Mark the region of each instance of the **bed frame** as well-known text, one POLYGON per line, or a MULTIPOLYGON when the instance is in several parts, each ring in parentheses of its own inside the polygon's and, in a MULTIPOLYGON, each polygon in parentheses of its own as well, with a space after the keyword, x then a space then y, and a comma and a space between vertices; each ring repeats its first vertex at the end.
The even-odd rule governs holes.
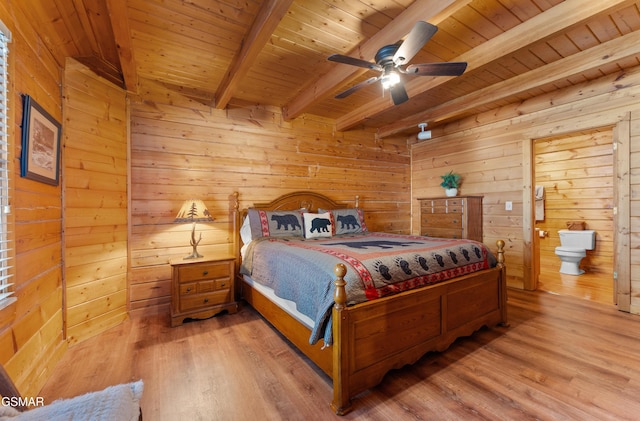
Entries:
MULTIPOLYGON (((345 306, 346 297, 344 276, 347 270, 345 265, 338 263, 334 269, 336 275, 333 314, 333 345, 324 348, 322 341, 314 345, 309 345, 310 330, 238 277, 238 286, 244 299, 333 380, 333 399, 330 405, 337 415, 346 414, 351 408, 351 397, 379 384, 388 371, 414 363, 429 351, 444 351, 459 337, 468 336, 484 326, 507 325, 506 269, 504 263, 504 241, 498 240, 496 256, 498 263, 496 267, 443 282, 352 306, 345 306)), ((268 203, 254 203, 253 208, 268 210, 293 210, 304 208, 314 213, 318 208, 331 209, 348 207, 318 193, 303 191, 284 195, 268 203)), ((239 263, 239 226, 247 211, 239 212, 237 193, 235 199, 236 248, 239 263)))

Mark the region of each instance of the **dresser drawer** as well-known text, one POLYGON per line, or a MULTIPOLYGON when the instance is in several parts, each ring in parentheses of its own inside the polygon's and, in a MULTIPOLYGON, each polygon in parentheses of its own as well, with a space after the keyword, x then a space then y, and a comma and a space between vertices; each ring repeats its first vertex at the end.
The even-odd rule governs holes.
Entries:
POLYGON ((232 266, 227 262, 222 262, 218 263, 213 263, 195 264, 178 268, 179 280, 193 281, 201 279, 212 279, 231 276, 232 266))
POLYGON ((203 307, 208 307, 225 303, 230 301, 230 290, 223 290, 209 293, 189 295, 181 297, 179 310, 183 312, 196 309, 203 307))
POLYGON ((421 218, 421 222, 422 226, 450 228, 462 228, 462 220, 459 214, 423 214, 421 218))
POLYGON ((455 229, 437 228, 429 227, 423 229, 421 235, 433 237, 459 239, 463 238, 463 231, 460 229, 455 229))

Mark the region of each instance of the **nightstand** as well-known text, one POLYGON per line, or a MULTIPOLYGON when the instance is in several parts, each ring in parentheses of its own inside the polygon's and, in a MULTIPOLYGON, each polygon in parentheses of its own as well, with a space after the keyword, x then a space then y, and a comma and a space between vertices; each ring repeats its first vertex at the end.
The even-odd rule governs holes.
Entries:
POLYGON ((184 319, 189 318, 201 319, 210 317, 226 310, 231 314, 237 312, 238 306, 235 300, 234 281, 235 258, 230 256, 221 256, 216 258, 184 259, 175 259, 170 262, 172 267, 171 322, 172 327, 182 325, 184 319))

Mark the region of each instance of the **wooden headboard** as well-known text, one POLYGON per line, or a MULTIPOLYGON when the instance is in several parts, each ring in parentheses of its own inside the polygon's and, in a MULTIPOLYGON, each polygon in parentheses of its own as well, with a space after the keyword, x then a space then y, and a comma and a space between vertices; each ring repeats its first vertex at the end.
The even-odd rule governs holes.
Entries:
MULTIPOLYGON (((322 194, 310 191, 297 191, 282 195, 269 202, 258 202, 253 204, 251 208, 266 210, 291 210, 306 209, 310 212, 317 212, 318 208, 327 209, 332 209, 352 207, 359 207, 359 196, 356 195, 353 203, 337 202, 322 194)), ((239 210, 239 197, 238 193, 234 193, 235 209, 236 216, 234 229, 235 247, 239 262, 239 252, 241 244, 239 231, 243 220, 247 213, 247 209, 239 210)))
MULTIPOLYGON (((319 193, 308 191, 299 191, 286 194, 279 197, 270 202, 260 203, 254 203, 253 208, 267 210, 287 210, 306 209, 310 212, 316 212, 319 208, 326 209, 331 209, 352 207, 344 203, 339 203, 319 193)), ((356 196, 356 208, 358 205, 358 196, 356 196)))

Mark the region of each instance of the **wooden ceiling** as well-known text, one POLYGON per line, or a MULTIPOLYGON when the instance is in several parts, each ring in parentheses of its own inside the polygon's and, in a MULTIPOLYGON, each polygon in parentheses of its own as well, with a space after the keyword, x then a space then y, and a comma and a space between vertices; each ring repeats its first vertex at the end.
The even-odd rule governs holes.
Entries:
POLYGON ((26 14, 43 33, 43 42, 63 65, 65 57, 74 57, 134 94, 139 92, 141 81, 148 80, 220 109, 236 104, 257 104, 281 107, 287 120, 308 113, 335 119, 338 131, 364 126, 377 128, 379 136, 418 132, 417 123, 424 121, 434 128, 447 121, 510 104, 519 103, 539 94, 613 74, 638 65, 640 53, 640 2, 623 0, 203 0, 34 0, 18 2, 26 14), (378 72, 325 60, 330 54, 338 53, 372 61, 379 47, 402 40, 418 20, 425 20, 440 28, 410 63, 466 61, 469 68, 461 77, 406 77, 405 84, 410 101, 395 107, 387 93, 375 83, 342 100, 333 96, 360 81, 376 76, 378 72))

